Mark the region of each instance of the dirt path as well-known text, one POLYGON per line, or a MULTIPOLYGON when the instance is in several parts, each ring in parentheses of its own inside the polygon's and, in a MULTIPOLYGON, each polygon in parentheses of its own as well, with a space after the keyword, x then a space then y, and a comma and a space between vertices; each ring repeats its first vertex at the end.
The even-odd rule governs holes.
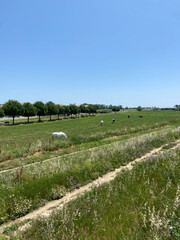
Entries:
MULTIPOLYGON (((77 151, 54 157, 46 159, 46 160, 35 162, 23 165, 13 168, 2 170, 1 169, 0 174, 11 171, 15 171, 20 169, 22 167, 24 168, 36 165, 42 163, 43 163, 54 160, 59 159, 64 157, 73 155, 87 151, 92 151, 99 148, 102 148, 107 145, 111 144, 113 143, 106 143, 100 146, 90 148, 77 151)), ((120 138, 119 139, 123 136, 127 136, 125 135, 121 135, 119 136, 115 136, 103 139, 103 141, 105 140, 116 139, 120 138)), ((128 139, 131 139, 143 136, 147 134, 149 134, 149 133, 145 133, 145 134, 138 136, 136 136, 128 139)), ((160 132, 163 130, 158 130, 160 131, 156 131, 150 132, 153 133, 160 132)), ((120 140, 120 141, 124 142, 122 141, 127 141, 127 139, 122 139, 124 140, 120 140)), ((7 161, 6 162, 6 163, 11 161, 13 160, 9 160, 7 161)), ((165 128, 167 129, 170 127, 165 128)))
MULTIPOLYGON (((99 186, 105 183, 107 183, 115 179, 116 176, 123 170, 131 170, 134 166, 136 163, 146 161, 151 156, 158 153, 160 151, 161 151, 164 146, 167 146, 167 144, 164 145, 158 148, 154 149, 140 158, 138 158, 124 166, 122 166, 114 171, 108 173, 94 181, 73 191, 66 194, 63 198, 49 202, 44 206, 20 218, 3 225, 1 225, 0 230, 1 233, 5 227, 10 226, 13 224, 17 224, 22 222, 23 221, 28 219, 32 220, 37 218, 38 217, 48 216, 54 212, 56 210, 61 209, 64 205, 70 201, 75 199, 86 192, 97 186, 99 186)), ((24 230, 31 224, 26 222, 23 226, 18 229, 19 230, 24 230)), ((174 148, 180 147, 180 139, 175 142, 176 145, 170 149, 176 149, 174 148)))

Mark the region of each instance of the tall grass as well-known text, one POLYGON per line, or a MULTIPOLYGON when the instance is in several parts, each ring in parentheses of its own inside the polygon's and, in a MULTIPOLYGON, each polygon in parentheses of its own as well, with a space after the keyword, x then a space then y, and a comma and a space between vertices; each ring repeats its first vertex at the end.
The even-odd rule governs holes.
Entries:
POLYGON ((86 151, 80 154, 75 154, 72 156, 68 156, 49 162, 41 163, 25 168, 0 174, 0 221, 2 223, 7 221, 24 215, 36 208, 43 205, 45 202, 62 197, 67 191, 71 191, 77 187, 85 184, 112 170, 128 163, 148 152, 155 147, 159 147, 163 144, 179 139, 180 135, 180 127, 171 131, 165 131, 154 134, 150 134, 124 142, 117 142, 104 147, 102 147, 93 151, 86 151))
POLYGON ((180 235, 180 182, 180 149, 171 151, 167 151, 156 156, 150 157, 147 162, 138 164, 130 171, 124 171, 114 180, 108 184, 94 188, 92 191, 65 205, 62 210, 56 212, 49 217, 43 217, 33 221, 28 229, 20 233, 11 239, 20 239, 46 240, 50 239, 55 240, 64 239, 68 240, 93 239, 102 239, 107 240, 112 239, 133 240, 137 239, 156 240, 178 240, 180 235))

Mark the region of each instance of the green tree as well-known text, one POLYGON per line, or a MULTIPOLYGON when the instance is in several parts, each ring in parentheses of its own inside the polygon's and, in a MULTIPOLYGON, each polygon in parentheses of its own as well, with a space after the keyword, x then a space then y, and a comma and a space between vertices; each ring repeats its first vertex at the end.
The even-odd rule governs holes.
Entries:
POLYGON ((77 114, 78 110, 77 111, 77 106, 74 104, 70 104, 69 107, 71 116, 72 118, 72 114, 77 114))
POLYGON ((80 110, 80 106, 77 106, 77 115, 79 115, 81 111, 80 110))
POLYGON ((87 108, 83 103, 81 106, 80 104, 79 110, 80 108, 81 117, 84 117, 84 113, 87 113, 87 108))
POLYGON ((51 116, 54 115, 58 114, 58 109, 56 105, 51 101, 50 101, 46 103, 47 114, 50 115, 50 122, 51 120, 51 116))
POLYGON ((64 108, 64 117, 69 116, 70 115, 70 111, 69 106, 63 106, 64 108))
POLYGON ((38 101, 34 103, 34 107, 36 107, 37 111, 37 115, 39 116, 39 123, 41 120, 40 116, 41 118, 41 116, 45 116, 47 113, 46 107, 44 103, 40 101, 38 101))
POLYGON ((14 100, 10 100, 4 104, 3 108, 5 115, 13 118, 13 126, 14 124, 14 119, 16 116, 20 116, 23 115, 23 108, 21 104, 18 101, 14 100))
POLYGON ((88 112, 89 114, 94 113, 96 113, 97 109, 95 105, 89 104, 88 107, 88 112))
POLYGON ((180 111, 180 105, 176 104, 174 107, 176 108, 176 111, 180 111))
POLYGON ((29 122, 29 117, 31 116, 35 116, 37 113, 37 109, 33 106, 34 105, 28 102, 27 102, 23 104, 23 116, 28 117, 28 124, 29 122))
POLYGON ((82 113, 86 113, 87 111, 87 107, 86 109, 85 105, 80 105, 80 112, 82 113))
POLYGON ((137 109, 137 111, 142 111, 142 107, 140 106, 138 106, 137 109))
POLYGON ((180 105, 177 104, 173 107, 177 108, 180 108, 180 105))
POLYGON ((0 117, 4 117, 5 116, 3 108, 0 108, 0 117))
POLYGON ((112 109, 112 111, 116 112, 120 111, 120 107, 118 106, 113 106, 112 109))
POLYGON ((59 119, 59 115, 62 114, 64 115, 65 114, 65 110, 64 106, 57 105, 58 113, 58 121, 59 119))
POLYGON ((108 109, 112 109, 113 107, 111 103, 108 107, 108 109))

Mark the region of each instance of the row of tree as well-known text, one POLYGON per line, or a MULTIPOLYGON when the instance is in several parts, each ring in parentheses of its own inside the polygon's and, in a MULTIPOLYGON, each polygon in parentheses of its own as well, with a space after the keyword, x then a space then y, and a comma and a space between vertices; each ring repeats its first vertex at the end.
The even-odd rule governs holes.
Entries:
POLYGON ((27 102, 23 104, 22 104, 15 100, 10 100, 4 104, 2 108, 0 108, 0 117, 6 116, 11 117, 13 118, 13 126, 14 124, 14 119, 15 117, 20 116, 24 116, 28 118, 28 123, 29 121, 29 117, 35 116, 39 116, 39 121, 41 121, 41 116, 44 116, 49 115, 51 121, 51 116, 54 115, 58 115, 58 120, 60 114, 66 116, 82 113, 87 113, 89 114, 96 113, 98 107, 99 106, 90 104, 88 105, 80 105, 79 107, 74 104, 70 104, 69 106, 65 106, 57 105, 50 101, 45 104, 43 102, 39 101, 38 101, 33 104, 27 102))
MULTIPOLYGON (((122 105, 114 106, 111 103, 110 105, 105 105, 105 104, 97 104, 98 107, 98 109, 112 109, 112 111, 114 111, 113 109, 117 108, 120 109, 118 111, 124 108, 122 107, 122 105)), ((117 111, 115 110, 115 111, 117 111)))

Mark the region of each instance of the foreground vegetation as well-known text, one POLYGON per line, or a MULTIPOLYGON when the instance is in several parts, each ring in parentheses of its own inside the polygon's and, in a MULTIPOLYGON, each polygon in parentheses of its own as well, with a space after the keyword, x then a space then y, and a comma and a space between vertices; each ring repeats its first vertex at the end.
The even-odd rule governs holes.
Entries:
MULTIPOLYGON (((121 113, 112 113, 91 117, 22 125, 0 127, 0 170, 20 166, 19 168, 5 172, 0 172, 0 224, 16 219, 44 205, 48 202, 63 197, 66 193, 82 186, 115 169, 125 165, 155 148, 168 144, 163 150, 173 147, 176 140, 180 139, 180 130, 179 126, 180 118, 180 112, 143 112, 141 120, 137 112, 123 112, 121 113), (62 131, 67 134, 68 140, 57 140, 52 143, 51 134, 56 131, 62 131), (99 126, 100 120, 104 120, 104 126, 99 126), (112 125, 112 119, 117 120, 112 125), (26 165, 26 164, 35 162, 34 164, 26 165), (57 157, 52 159, 53 155, 57 157)), ((177 209, 173 208, 176 199, 179 205, 178 194, 179 154, 178 150, 156 158, 158 164, 156 166, 153 157, 147 168, 144 164, 136 166, 136 173, 127 172, 120 175, 121 186, 118 191, 118 184, 115 180, 113 183, 97 189, 78 200, 71 203, 56 215, 46 219, 41 219, 34 223, 31 229, 19 235, 16 239, 60 239, 81 239, 120 239, 116 236, 121 236, 121 239, 154 239, 163 239, 164 234, 174 239, 179 230, 176 224, 179 213, 177 209), (168 176, 170 188, 161 191, 158 184, 164 189, 164 184, 167 184, 166 174, 168 176), (43 235, 43 227, 47 228, 47 234, 43 235), (170 206, 165 211, 161 204, 170 206), (168 161, 167 168, 165 168, 165 161, 168 161), (167 219, 165 227, 161 226, 167 219), (162 162, 162 177, 160 169, 162 162), (128 200, 127 195, 133 196, 128 200), (119 204, 117 200, 121 194, 119 204), (178 172, 175 172, 175 165, 178 172), (79 209, 76 213, 75 208, 79 209), (156 182, 159 177, 159 183, 156 182), (108 202, 111 203, 108 208, 108 202)), ((5 233, 10 232, 6 228, 5 233)))
POLYGON ((166 143, 172 142, 180 138, 180 127, 173 130, 160 131, 159 133, 149 134, 122 142, 117 142, 89 151, 83 151, 83 152, 42 163, 38 163, 34 165, 17 170, 1 173, 0 178, 0 224, 12 219, 20 217, 52 200, 60 198, 65 195, 65 193, 94 180, 108 172, 128 163, 150 151, 155 147, 158 147, 166 143))
POLYGON ((146 162, 137 164, 131 171, 124 171, 114 180, 108 184, 94 188, 92 191, 77 199, 66 204, 63 209, 56 212, 49 217, 43 217, 33 221, 27 230, 20 232, 15 237, 13 232, 9 232, 11 239, 16 239, 20 240, 24 239, 45 240, 51 239, 55 240, 64 239, 113 239, 132 240, 136 239, 157 240, 178 240, 180 236, 180 177, 180 149, 174 150, 167 150, 155 156, 150 157, 146 162))
POLYGON ((48 152, 57 150, 62 148, 66 149, 72 146, 83 144, 89 144, 93 142, 97 142, 101 140, 109 137, 133 134, 166 126, 170 126, 178 124, 180 120, 180 112, 164 112, 166 113, 158 112, 143 112, 144 119, 139 119, 137 112, 132 112, 129 120, 127 117, 129 113, 127 112, 121 113, 113 114, 113 113, 101 116, 73 119, 41 123, 1 127, 0 130, 0 167, 2 166, 1 163, 11 159, 24 158, 28 156, 32 156, 38 152, 48 152), (68 141, 64 142, 60 141, 55 143, 52 142, 51 133, 56 131, 62 131, 66 133, 68 137, 68 141), (99 125, 101 119, 105 120, 103 126, 99 125), (112 118, 115 118, 116 122, 112 125, 112 118))

